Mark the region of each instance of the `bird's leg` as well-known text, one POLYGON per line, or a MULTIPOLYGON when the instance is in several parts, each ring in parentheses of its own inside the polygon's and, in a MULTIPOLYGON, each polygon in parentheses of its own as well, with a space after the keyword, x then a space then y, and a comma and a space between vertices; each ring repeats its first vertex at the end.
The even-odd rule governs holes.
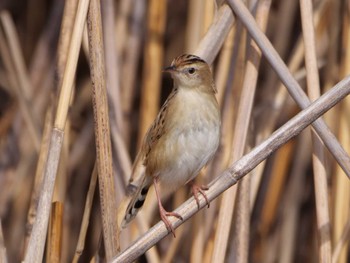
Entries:
POLYGON ((158 179, 154 177, 153 181, 157 198, 158 202, 160 216, 165 225, 169 232, 170 231, 171 231, 175 239, 176 236, 175 235, 174 229, 171 224, 167 217, 169 216, 173 216, 183 221, 183 218, 177 213, 173 212, 169 212, 165 210, 161 202, 158 185, 158 179))
POLYGON ((206 194, 205 191, 209 189, 207 186, 199 186, 195 184, 194 180, 193 180, 189 182, 189 184, 191 187, 192 192, 196 201, 199 210, 199 208, 200 208, 198 196, 199 193, 203 196, 206 201, 208 208, 210 207, 210 204, 206 194))

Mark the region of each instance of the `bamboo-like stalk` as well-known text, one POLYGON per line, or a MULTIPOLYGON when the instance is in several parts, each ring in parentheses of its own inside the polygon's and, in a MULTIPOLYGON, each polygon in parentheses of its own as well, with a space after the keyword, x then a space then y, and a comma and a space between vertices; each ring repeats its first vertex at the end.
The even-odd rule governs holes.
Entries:
POLYGON ((61 262, 61 252, 62 238, 63 208, 63 204, 60 202, 54 202, 52 206, 52 210, 49 227, 47 248, 46 261, 49 262, 57 263, 61 262))
POLYGON ((37 212, 37 216, 35 220, 30 238, 28 244, 28 246, 24 261, 25 262, 37 262, 37 260, 41 261, 43 254, 45 241, 47 232, 47 228, 51 205, 51 201, 54 187, 54 184, 58 166, 58 162, 63 138, 63 133, 58 130, 54 129, 51 134, 49 152, 44 174, 44 179, 41 190, 37 212))
POLYGON ((68 158, 71 138, 70 137, 71 125, 71 121, 67 120, 64 131, 65 136, 64 139, 61 152, 60 155, 60 160, 58 169, 57 174, 57 178, 55 184, 52 200, 52 202, 54 202, 58 201, 64 203, 65 199, 65 195, 67 190, 67 185, 68 169, 67 169, 69 157, 68 158))
MULTIPOLYGON (((345 201, 350 199, 350 188, 349 181, 344 177, 344 173, 340 168, 336 167, 334 178, 334 183, 333 212, 333 234, 332 232, 333 243, 337 242, 340 239, 349 216, 349 204, 345 201)), ((350 138, 347 131, 350 129, 348 122, 348 118, 345 113, 340 112, 340 116, 338 116, 340 124, 339 129, 339 140, 350 150, 348 146, 350 145, 350 138)), ((345 249, 348 245, 348 240, 346 241, 339 253, 338 259, 337 263, 343 263, 347 262, 347 250, 345 249)), ((346 98, 347 102, 343 101, 341 107, 349 107, 349 98, 346 98)))
MULTIPOLYGON (((332 232, 333 245, 340 240, 349 218, 350 210, 349 203, 346 201, 350 199, 350 183, 344 176, 343 171, 336 167, 334 172, 333 185, 333 214, 332 218, 333 224, 332 232)), ((349 38, 350 34, 350 28, 349 24, 350 20, 348 10, 344 10, 340 12, 343 14, 342 23, 342 37, 343 41, 342 42, 343 56, 340 65, 340 75, 343 76, 348 75, 350 71, 350 51, 349 53, 350 42, 349 38)), ((350 151, 350 137, 348 132, 350 128, 348 120, 348 114, 350 107, 350 100, 348 96, 339 106, 341 110, 338 112, 337 118, 339 125, 339 139, 347 150, 350 151)), ((346 241, 339 252, 337 263, 343 263, 347 262, 348 254, 347 248, 349 244, 349 240, 346 241)))
MULTIPOLYGON (((229 4, 245 25, 251 36, 256 42, 271 65, 273 67, 293 98, 302 109, 309 105, 310 102, 306 95, 288 70, 288 69, 267 38, 261 31, 249 11, 241 1, 242 0, 228 0, 229 4)), ((344 149, 333 134, 332 134, 327 126, 322 119, 316 121, 312 124, 318 135, 322 140, 325 145, 332 154, 347 175, 350 178, 350 158, 344 149)))
POLYGON ((27 216, 26 228, 25 245, 25 251, 32 231, 33 224, 34 224, 37 212, 36 207, 37 207, 40 191, 41 186, 43 181, 44 169, 47 161, 46 157, 48 153, 50 133, 52 129, 53 115, 53 107, 48 107, 45 118, 43 135, 36 169, 35 173, 33 191, 32 189, 30 204, 27 216))
POLYGON ((65 68, 67 62, 68 52, 71 41, 72 34, 79 0, 70 0, 65 2, 63 15, 61 24, 59 42, 58 40, 57 57, 57 69, 56 73, 59 81, 58 87, 60 88, 63 80, 63 76, 65 68))
MULTIPOLYGON (((318 233, 318 249, 319 261, 324 262, 331 262, 331 237, 330 222, 328 202, 328 194, 327 177, 325 165, 326 159, 324 150, 324 146, 322 142, 312 129, 313 152, 312 156, 313 164, 315 191, 318 233)), ((300 2, 303 33, 305 49, 305 60, 307 75, 307 88, 310 99, 312 101, 316 99, 320 96, 320 87, 318 70, 317 65, 315 36, 313 22, 313 9, 311 0, 301 0, 300 2)))
MULTIPOLYGON (((277 130, 266 140, 236 162, 223 172, 209 185, 209 189, 206 193, 209 201, 213 200, 220 194, 236 183, 261 162, 289 140, 297 135, 304 129, 350 93, 350 76, 340 82, 328 92, 323 95, 277 130)), ((131 262, 141 255, 147 250, 168 234, 168 231, 163 223, 159 222, 146 233, 137 240, 127 249, 114 258, 111 262, 115 263, 120 262, 126 263, 131 262)), ((176 219, 170 218, 173 227, 176 228, 187 220, 198 211, 197 204, 193 197, 174 211, 183 217, 184 221, 176 219)), ((200 208, 203 208, 206 204, 204 198, 199 198, 200 208)))
POLYGON ((88 0, 81 0, 78 5, 77 12, 72 35, 70 47, 67 58, 67 64, 65 68, 57 109, 55 120, 50 139, 50 144, 48 153, 47 162, 45 167, 44 178, 37 211, 37 217, 33 226, 33 230, 29 241, 27 250, 24 261, 25 263, 34 262, 39 262, 42 260, 49 216, 51 206, 51 202, 58 166, 59 160, 64 134, 64 128, 67 117, 69 104, 70 100, 80 47, 84 25, 87 13, 89 2, 88 0))
MULTIPOLYGON (((67 57, 73 29, 78 2, 77 0, 72 1, 67 1, 65 5, 58 46, 57 55, 58 53, 57 64, 57 68, 56 72, 59 84, 58 87, 61 87, 64 72, 67 61, 67 57)), ((67 203, 65 196, 69 186, 66 181, 70 180, 69 175, 72 170, 70 168, 71 159, 70 146, 72 138, 71 136, 74 132, 72 133, 74 125, 69 118, 65 126, 65 137, 60 159, 60 164, 54 190, 53 201, 58 200, 67 203)), ((71 245, 67 241, 69 240, 69 236, 75 228, 65 223, 63 230, 62 252, 61 261, 66 262, 71 251, 71 245)), ((91 101, 91 93, 86 101, 86 97, 80 98, 76 101, 83 101, 81 102, 91 101)), ((70 105, 75 99, 75 93, 74 91, 70 99, 70 105)), ((70 218, 69 208, 71 206, 67 206, 66 213, 67 211, 66 218, 70 218)), ((75 107, 79 105, 74 105, 75 109, 79 109, 79 107, 75 107)), ((75 87, 72 88, 75 90, 75 87)))
POLYGON ((103 235, 106 258, 109 261, 117 252, 119 246, 117 236, 118 232, 116 218, 116 211, 115 190, 113 174, 111 146, 109 125, 107 93, 106 87, 105 72, 103 39, 100 3, 98 0, 91 0, 87 17, 88 25, 90 69, 93 86, 92 98, 93 104, 95 127, 97 162, 97 168, 99 179, 100 205, 101 205, 102 221, 103 235))

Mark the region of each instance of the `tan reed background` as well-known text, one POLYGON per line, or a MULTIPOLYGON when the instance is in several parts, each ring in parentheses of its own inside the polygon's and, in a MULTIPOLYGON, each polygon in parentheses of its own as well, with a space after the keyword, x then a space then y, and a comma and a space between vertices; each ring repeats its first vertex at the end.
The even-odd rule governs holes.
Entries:
POLYGON ((345 97, 350 91, 350 3, 344 0, 308 0, 292 1, 270 0, 115 0, 39 0, 17 1, 4 0, 0 4, 0 262, 151 262, 251 262, 256 263, 320 262, 349 263, 350 202, 350 99, 345 97), (164 200, 169 211, 177 208, 186 221, 172 220, 176 227, 176 238, 166 235, 166 229, 159 219, 154 193, 150 193, 144 208, 128 228, 120 232, 118 221, 122 210, 118 208, 124 197, 133 162, 141 140, 173 86, 170 76, 162 74, 162 69, 181 53, 192 53, 200 56, 212 65, 222 112, 222 133, 220 147, 215 157, 198 178, 200 182, 209 184, 208 198, 212 201, 208 210, 201 198, 201 211, 197 213, 197 205, 190 195, 187 185, 164 200), (326 93, 321 102, 294 118, 305 107, 326 93), (321 114, 321 119, 310 125, 321 114))

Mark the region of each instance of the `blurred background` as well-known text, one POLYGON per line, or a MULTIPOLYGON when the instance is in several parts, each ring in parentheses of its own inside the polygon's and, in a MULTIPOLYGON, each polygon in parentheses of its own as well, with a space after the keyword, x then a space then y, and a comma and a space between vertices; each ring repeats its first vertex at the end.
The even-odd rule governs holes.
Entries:
MULTIPOLYGON (((244 178, 248 181, 242 191, 230 190, 232 195, 226 201, 220 197, 176 230, 176 240, 171 235, 162 240, 151 253, 140 257, 140 262, 331 262, 348 262, 350 184, 348 178, 325 148, 316 170, 312 160, 313 146, 309 127, 301 135, 290 141, 244 178), (227 225, 223 226, 225 206, 232 203, 233 214, 227 225), (242 243, 238 233, 243 227, 245 231, 242 243), (239 253, 247 253, 243 261, 239 253), (243 223, 239 211, 244 211, 243 223), (246 241, 246 248, 238 246, 246 241)), ((10 263, 22 261, 35 216, 50 133, 53 123, 78 0, 33 0, 21 1, 1 0, 0 5, 0 250, 10 263)), ((161 72, 175 57, 184 53, 195 53, 210 26, 219 19, 226 1, 214 0, 101 0, 108 102, 116 199, 118 205, 123 198, 130 174, 130 170, 141 140, 172 88, 171 77, 161 72)), ((49 232, 44 262, 69 262, 80 257, 79 262, 100 262, 104 259, 98 186, 95 191, 90 218, 82 254, 76 252, 85 204, 96 156, 91 80, 90 75, 88 37, 85 29, 78 62, 75 80, 53 199, 53 211, 58 212, 57 257, 52 257, 49 232)), ((217 97, 221 106, 223 123, 221 145, 215 158, 197 180, 208 184, 233 162, 234 136, 241 126, 236 124, 241 95, 245 86, 252 87, 252 108, 247 110, 248 127, 246 134, 245 153, 255 147, 300 110, 264 57, 259 61, 258 49, 252 46, 250 36, 236 17, 212 66, 218 92, 217 97), (249 85, 245 84, 247 78, 257 79, 249 85), (248 66, 249 62, 254 64, 253 69, 248 66)), ((259 16, 258 23, 303 89, 307 88, 305 61, 301 7, 306 2, 312 2, 316 53, 321 95, 350 73, 350 46, 349 1, 343 0, 292 1, 266 0, 250 0, 245 3, 254 15, 259 16)), ((350 153, 350 138, 349 99, 345 99, 323 117, 346 151, 350 153)), ((151 195, 143 211, 143 217, 150 226, 159 221, 155 198, 151 195)), ((139 224, 134 223, 122 233, 120 245, 123 250, 144 231, 139 229, 139 224)), ((187 186, 165 200, 167 209, 174 209, 191 196, 187 186)))

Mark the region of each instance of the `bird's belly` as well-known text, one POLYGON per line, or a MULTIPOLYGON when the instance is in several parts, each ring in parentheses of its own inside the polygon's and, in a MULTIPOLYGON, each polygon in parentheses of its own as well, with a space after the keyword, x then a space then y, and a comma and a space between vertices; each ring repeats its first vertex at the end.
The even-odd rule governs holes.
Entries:
POLYGON ((214 155, 218 147, 220 130, 219 125, 213 124, 200 126, 179 131, 175 131, 169 135, 164 146, 163 153, 168 161, 167 164, 159 174, 160 175, 159 180, 161 187, 166 189, 168 191, 174 191, 197 176, 200 171, 214 155))

